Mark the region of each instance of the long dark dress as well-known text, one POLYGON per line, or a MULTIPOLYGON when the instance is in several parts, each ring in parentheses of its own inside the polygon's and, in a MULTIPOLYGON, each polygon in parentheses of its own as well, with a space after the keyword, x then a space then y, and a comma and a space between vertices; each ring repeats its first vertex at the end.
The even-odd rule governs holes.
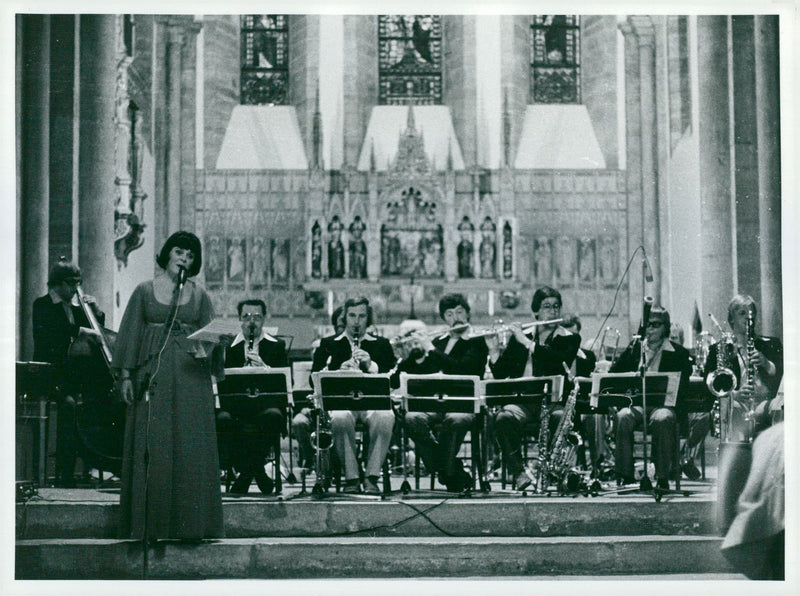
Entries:
POLYGON ((195 357, 198 342, 186 339, 188 335, 212 320, 214 314, 209 295, 190 281, 184 291, 192 290, 192 296, 188 303, 178 308, 176 320, 160 358, 158 354, 164 342, 169 306, 156 301, 152 281, 140 283, 132 294, 120 327, 115 347, 113 367, 131 370, 135 393, 139 394, 147 373, 152 377, 148 399, 135 400, 127 409, 123 456, 121 499, 121 535, 126 538, 142 539, 145 534, 145 511, 147 511, 147 537, 187 539, 215 538, 224 536, 211 374, 222 374, 222 350, 207 349, 207 357, 195 357))

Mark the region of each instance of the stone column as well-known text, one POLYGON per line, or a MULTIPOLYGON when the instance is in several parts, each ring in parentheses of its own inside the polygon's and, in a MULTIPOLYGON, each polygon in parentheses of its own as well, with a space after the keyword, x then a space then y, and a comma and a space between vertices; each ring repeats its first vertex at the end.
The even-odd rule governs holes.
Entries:
POLYGON ((106 326, 112 326, 114 286, 114 246, 115 152, 115 96, 117 65, 117 18, 112 15, 80 15, 79 159, 78 170, 79 194, 79 233, 78 260, 82 270, 83 282, 86 292, 95 296, 100 307, 107 313, 106 326))
POLYGON ((728 50, 728 16, 699 16, 697 21, 698 55, 698 90, 699 104, 698 133, 699 161, 699 184, 701 207, 701 221, 702 313, 713 312, 720 321, 725 319, 727 306, 735 287, 732 277, 734 269, 732 232, 731 183, 728 50))
POLYGON ((196 117, 197 37, 203 24, 190 18, 184 23, 185 40, 182 46, 182 68, 180 76, 181 86, 181 129, 182 149, 180 161, 181 169, 180 211, 179 228, 191 231, 196 231, 195 215, 196 211, 195 195, 196 189, 196 117))
POLYGON ((761 246, 761 318, 763 333, 782 337, 781 217, 781 170, 780 133, 778 16, 755 16, 755 61, 759 199, 759 214, 761 246))
POLYGON ((167 25, 166 68, 166 153, 165 158, 166 176, 165 192, 167 223, 167 236, 180 228, 181 201, 181 187, 182 125, 181 94, 182 50, 186 36, 182 23, 170 20, 167 25))
POLYGON ((18 311, 17 322, 18 327, 17 352, 19 359, 30 360, 33 354, 33 341, 31 332, 32 301, 45 293, 48 269, 49 189, 50 53, 50 17, 46 15, 27 15, 17 18, 18 29, 22 34, 21 62, 16 70, 22 73, 21 100, 17 105, 20 111, 20 164, 21 181, 18 203, 20 210, 19 244, 18 248, 20 277, 17 298, 18 311))
MULTIPOLYGON (((626 255, 625 260, 642 242, 643 211, 642 200, 642 147, 641 122, 642 118, 641 107, 640 60, 639 41, 629 20, 618 25, 624 37, 626 148, 627 157, 626 178, 627 203, 626 207, 627 219, 627 238, 620 237, 620 251, 626 255)), ((635 334, 642 311, 642 296, 644 292, 644 280, 642 267, 631 267, 628 276, 628 310, 629 334, 635 334)))
POLYGON ((645 248, 655 281, 652 288, 645 288, 645 292, 653 292, 656 304, 660 304, 662 280, 660 262, 660 228, 657 186, 656 153, 656 115, 655 92, 655 32, 650 16, 630 17, 638 42, 640 90, 640 109, 641 169, 642 223, 642 243, 645 248))

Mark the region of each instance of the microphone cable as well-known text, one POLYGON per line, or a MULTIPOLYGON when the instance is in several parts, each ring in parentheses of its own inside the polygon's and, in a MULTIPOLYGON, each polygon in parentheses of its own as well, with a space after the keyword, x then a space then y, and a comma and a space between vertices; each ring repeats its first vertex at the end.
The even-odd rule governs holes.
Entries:
POLYGON ((611 307, 600 325, 597 333, 591 344, 589 349, 593 351, 594 347, 604 328, 606 323, 610 317, 614 310, 621 287, 627 275, 635 257, 640 250, 646 259, 646 253, 643 245, 639 245, 633 252, 621 276, 615 292, 611 307))

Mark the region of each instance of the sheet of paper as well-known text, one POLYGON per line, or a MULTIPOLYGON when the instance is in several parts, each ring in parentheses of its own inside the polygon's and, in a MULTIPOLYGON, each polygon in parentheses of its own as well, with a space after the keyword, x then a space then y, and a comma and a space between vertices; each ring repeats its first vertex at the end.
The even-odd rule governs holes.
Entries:
POLYGON ((228 334, 234 336, 241 332, 241 323, 236 319, 227 319, 219 318, 213 320, 207 325, 188 336, 188 339, 196 340, 200 341, 217 342, 220 336, 228 334))

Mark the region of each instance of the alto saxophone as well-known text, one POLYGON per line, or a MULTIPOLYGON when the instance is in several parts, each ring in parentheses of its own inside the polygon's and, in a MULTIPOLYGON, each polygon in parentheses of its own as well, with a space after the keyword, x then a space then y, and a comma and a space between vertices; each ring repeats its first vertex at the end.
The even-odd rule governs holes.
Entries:
POLYGON ((561 487, 566 485, 567 476, 576 451, 581 442, 580 436, 572 432, 573 424, 573 417, 576 405, 577 397, 580 387, 576 381, 566 401, 561 420, 555 433, 547 467, 549 473, 557 485, 561 487))
POLYGON ((540 411, 540 428, 538 440, 538 463, 533 490, 535 494, 542 494, 548 488, 549 482, 548 466, 549 456, 549 452, 548 448, 550 440, 549 423, 549 411, 547 401, 547 395, 542 399, 542 405, 540 411))

